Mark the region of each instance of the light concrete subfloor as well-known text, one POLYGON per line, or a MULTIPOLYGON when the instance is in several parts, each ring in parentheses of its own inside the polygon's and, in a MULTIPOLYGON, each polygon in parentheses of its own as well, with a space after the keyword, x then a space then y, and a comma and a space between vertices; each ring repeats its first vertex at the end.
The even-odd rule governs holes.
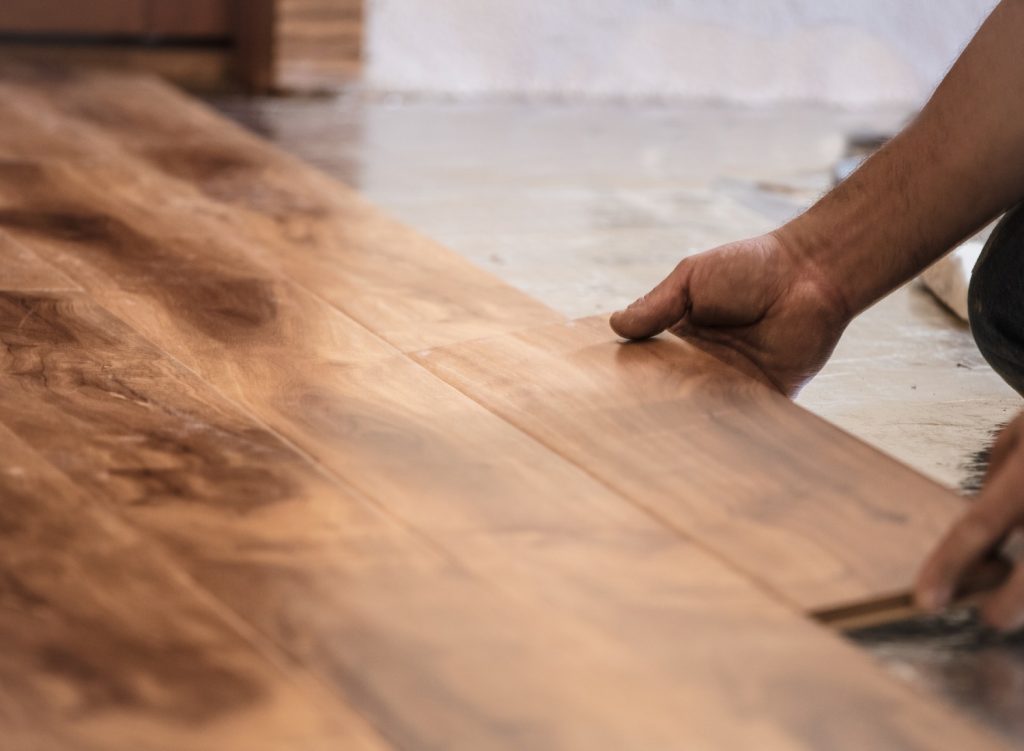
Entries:
MULTIPOLYGON (((814 200, 828 186, 829 172, 851 130, 895 129, 908 113, 895 110, 853 113, 811 105, 752 110, 711 104, 648 106, 608 104, 401 101, 355 93, 333 99, 218 100, 221 109, 356 188, 394 215, 571 317, 612 311, 650 288, 684 255, 773 228, 814 200)), ((804 406, 948 486, 967 488, 976 482, 976 456, 1022 403, 983 362, 966 328, 914 283, 869 310, 849 328, 831 362, 798 398, 804 406)))
MULTIPOLYGON (((771 229, 806 206, 828 187, 829 169, 843 151, 845 134, 853 129, 894 129, 908 114, 897 110, 856 114, 817 107, 742 109, 711 105, 639 106, 555 103, 430 103, 380 99, 354 94, 334 99, 218 100, 215 106, 356 188, 389 212, 570 317, 613 311, 647 290, 687 254, 771 229)), ((966 327, 913 282, 865 313, 848 330, 830 363, 798 398, 804 406, 945 485, 966 490, 974 486, 994 432, 1022 406, 1019 398, 985 365, 966 327)), ((1016 742, 1024 743, 1024 637, 995 638, 956 615, 877 630, 855 637, 900 676, 952 700, 1016 742)))

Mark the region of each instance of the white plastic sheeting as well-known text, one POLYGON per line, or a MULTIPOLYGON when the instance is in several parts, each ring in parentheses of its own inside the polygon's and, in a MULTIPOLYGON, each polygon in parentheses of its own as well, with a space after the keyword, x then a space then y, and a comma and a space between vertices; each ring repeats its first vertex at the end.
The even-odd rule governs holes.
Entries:
POLYGON ((923 101, 996 2, 989 0, 616 0, 368 0, 367 85, 376 90, 436 95, 582 96, 604 98, 659 99, 689 97, 756 103, 796 100, 822 101, 850 106, 923 101))

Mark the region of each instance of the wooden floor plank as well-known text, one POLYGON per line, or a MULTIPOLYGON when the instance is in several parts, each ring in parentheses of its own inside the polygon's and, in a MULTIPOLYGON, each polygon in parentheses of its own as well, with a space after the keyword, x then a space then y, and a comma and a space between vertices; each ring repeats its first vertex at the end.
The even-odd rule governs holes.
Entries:
POLYGON ((33 336, 42 344, 2 375, 0 418, 84 487, 107 496, 133 522, 173 550, 194 578, 339 691, 401 748, 913 748, 991 746, 989 737, 893 682, 850 646, 802 619, 599 483, 403 357, 317 297, 247 259, 251 239, 183 186, 105 154, 94 163, 56 164, 44 152, 21 149, 0 162, 0 224, 83 286, 87 294, 144 333, 149 343, 85 299, 72 303, 44 296, 1 296, 0 336, 33 336), (344 484, 316 485, 292 444, 321 462, 344 484), (415 531, 404 531, 357 502, 364 494, 415 531), (246 408, 239 411, 207 384, 246 408))
MULTIPOLYGON (((223 216, 251 237, 263 240, 253 250, 268 264, 315 292, 401 350, 418 349, 561 321, 558 314, 478 268, 451 251, 387 217, 348 188, 278 150, 166 84, 153 79, 108 73, 78 74, 40 85, 39 75, 9 68, 0 83, 0 92, 11 102, 45 102, 74 123, 71 127, 82 138, 94 125, 114 138, 119 148, 143 159, 169 177, 199 188, 216 205, 233 209, 223 216)), ((38 136, 40 118, 55 127, 61 126, 38 109, 34 112, 37 127, 27 135, 30 140, 38 136)), ((90 147, 68 139, 63 156, 76 149, 87 156, 90 147)), ((5 136, 9 144, 15 136, 13 132, 5 136)))
MULTIPOLYGON (((0 617, 0 731, 3 748, 12 750, 151 751, 282 749, 389 749, 366 723, 316 684, 268 660, 205 599, 141 537, 84 493, 0 425, 0 617)), ((17 348, 8 331, 3 343, 17 348)), ((5 371, 13 365, 7 356, 5 371)))
MULTIPOLYGON (((157 175, 143 175, 105 162, 84 168, 34 161, 34 179, 26 180, 27 162, 0 164, 0 225, 35 247, 159 345, 372 496, 386 495, 390 506, 430 530, 474 493, 437 469, 455 447, 470 456, 478 449, 472 441, 440 436, 433 417, 439 412, 460 413, 460 403, 395 355, 395 351, 297 285, 275 277, 248 257, 253 242, 215 214, 201 221, 208 205, 201 196, 157 175), (398 465, 388 442, 368 443, 352 425, 380 424, 382 415, 403 429, 404 441, 434 448, 398 465), (439 508, 421 502, 427 488, 439 508), (383 363, 361 371, 343 365, 383 363), (169 207, 148 199, 159 194, 169 207)), ((512 390, 499 380, 502 397, 510 399, 532 388, 558 413, 537 417, 544 431, 574 430, 575 452, 560 447, 552 434, 536 435, 578 463, 600 465, 597 475, 677 527, 693 533, 733 560, 733 534, 745 533, 742 567, 806 610, 824 609, 905 589, 922 556, 960 508, 958 500, 832 428, 756 388, 744 397, 745 386, 678 399, 699 385, 685 363, 709 361, 682 357, 674 349, 646 385, 646 368, 611 368, 631 353, 649 353, 643 347, 617 348, 599 321, 586 334, 571 328, 538 365, 511 346, 498 368, 518 375, 523 385, 512 390), (697 445, 682 453, 695 425, 703 425, 715 411, 726 412, 719 430, 703 431, 697 445), (573 365, 571 347, 598 346, 586 374, 573 365), (833 487, 841 477, 842 498, 829 505, 815 501, 822 487, 833 487), (618 445, 629 430, 653 444, 628 453, 618 445), (818 462, 817 446, 835 445, 826 462, 818 462), (778 435, 802 436, 803 443, 787 448, 778 435), (660 442, 659 432, 674 430, 675 443, 660 442), (589 420, 581 420, 572 409, 585 409, 589 420), (588 398, 604 410, 589 409, 588 398), (647 390, 650 401, 636 399, 647 390)), ((520 482, 509 487, 509 496, 543 483, 551 464, 528 455, 519 464, 520 482)), ((528 431, 536 430, 520 416, 502 412, 528 431)), ((457 384, 493 408, 497 406, 461 382, 457 384)))
MULTIPOLYGON (((451 532, 473 531, 484 546, 494 530, 520 525, 522 518, 549 519, 560 529, 587 529, 592 520, 610 520, 596 531, 627 527, 629 505, 410 363, 385 344, 300 287, 274 277, 247 258, 248 238, 234 233, 215 216, 205 220, 206 201, 173 181, 116 165, 112 155, 85 169, 70 163, 34 162, 34 178, 24 179, 27 161, 12 167, 19 179, 7 179, 0 163, 0 223, 73 275, 90 294, 222 391, 355 486, 453 550, 464 549, 465 541, 448 539, 451 532), (546 504, 550 486, 573 490, 572 497, 590 499, 587 509, 552 509, 546 504), (488 445, 501 462, 480 458, 480 445, 488 445), (445 471, 457 458, 471 471, 445 471), (465 435, 449 431, 452 424, 469 427, 465 435), (480 500, 480 488, 489 488, 486 507, 480 500)), ((506 562, 517 560, 510 548, 498 548, 506 562)))
POLYGON ((804 609, 814 611, 909 589, 918 565, 942 533, 962 511, 962 501, 948 491, 799 408, 789 400, 671 336, 644 343, 616 344, 603 316, 423 353, 418 359, 433 372, 678 529, 682 529, 804 609))
MULTIPOLYGON (((84 299, 0 293, 0 339, 10 353, 33 341, 32 351, 4 361, 0 381, 0 419, 88 491, 106 494, 130 521, 156 537, 186 566, 191 576, 277 643, 296 665, 315 671, 399 747, 456 749, 693 748, 996 748, 995 741, 889 679, 852 647, 793 614, 707 555, 653 525, 585 524, 587 507, 558 521, 558 500, 567 490, 555 477, 540 500, 550 506, 547 519, 520 509, 517 527, 461 533, 468 550, 485 558, 477 569, 496 578, 486 586, 423 541, 388 523, 351 493, 311 475, 303 458, 108 314, 84 299), (518 572, 501 560, 503 546, 519 561, 518 572)), ((465 476, 477 469, 462 456, 450 453, 448 471, 465 476)), ((406 443, 398 447, 407 459, 417 452, 406 443)), ((479 494, 502 491, 486 482, 479 494)))

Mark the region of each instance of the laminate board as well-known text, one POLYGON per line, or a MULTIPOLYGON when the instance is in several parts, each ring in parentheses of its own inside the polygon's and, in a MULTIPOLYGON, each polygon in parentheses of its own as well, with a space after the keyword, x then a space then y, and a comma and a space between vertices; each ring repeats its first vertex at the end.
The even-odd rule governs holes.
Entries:
POLYGON ((598 317, 421 353, 416 358, 430 370, 667 523, 697 539, 801 608, 813 611, 908 590, 923 557, 962 510, 962 501, 951 493, 800 408, 777 393, 680 340, 665 336, 645 343, 617 343, 604 318, 598 317))
MULTIPOLYGON (((318 675, 397 747, 458 749, 693 748, 1000 748, 998 741, 890 679, 855 649, 792 613, 717 561, 634 513, 624 517, 630 528, 609 524, 587 529, 585 508, 561 528, 522 509, 516 526, 503 530, 489 524, 487 548, 462 532, 469 548, 497 558, 503 545, 521 559, 518 576, 508 565, 461 566, 428 540, 390 521, 343 484, 311 470, 305 458, 107 312, 82 297, 4 293, 0 295, 0 340, 6 353, 0 371, 0 421, 59 467, 85 492, 103 494, 125 518, 160 542, 196 581, 283 650, 291 663, 318 675)), ((568 488, 552 477, 543 498, 553 518, 568 488)), ((424 450, 385 434, 385 444, 408 461, 424 450)), ((455 452, 446 468, 455 474, 471 473, 475 467, 455 452)), ((602 489, 579 474, 575 484, 599 496, 602 489)), ((486 482, 477 493, 501 492, 486 482)))
POLYGON ((854 649, 802 619, 584 473, 421 369, 267 262, 259 243, 225 207, 107 147, 58 118, 35 117, 32 134, 17 103, 4 102, 11 125, 0 134, 0 225, 80 283, 86 294, 144 333, 143 340, 91 304, 13 297, 7 335, 24 335, 24 320, 44 346, 33 348, 28 365, 4 376, 0 419, 86 488, 106 496, 131 521, 171 549, 193 577, 301 665, 308 666, 401 747, 492 748, 748 747, 927 748, 937 743, 987 745, 991 739, 889 680, 854 649), (304 456, 322 462, 339 488, 311 496, 306 472, 291 465, 304 456), (389 534, 350 504, 363 495, 400 527, 389 534), (46 327, 75 333, 67 340, 46 333, 46 327))
POLYGON ((436 379, 313 295, 246 258, 251 238, 232 233, 202 199, 174 181, 99 157, 87 165, 29 159, 22 151, 0 170, 0 219, 7 230, 75 279, 91 297, 143 332, 145 340, 91 304, 13 297, 2 325, 6 336, 31 336, 40 343, 27 363, 5 373, 0 394, 0 419, 83 486, 108 498, 128 519, 169 547, 197 581, 341 694, 400 747, 488 748, 861 747, 925 748, 935 744, 934 727, 944 728, 942 743, 989 744, 988 738, 892 682, 855 650, 800 618, 543 447, 436 379), (326 465, 339 488, 317 491, 291 446, 326 465), (376 502, 407 532, 381 532, 381 521, 352 505, 360 494, 376 502), (245 408, 240 412, 207 384, 245 408))
MULTIPOLYGON (((103 137, 70 139, 68 122, 29 118, 7 102, 9 128, 2 140, 12 157, 0 172, 10 172, 0 224, 57 253, 83 284, 160 345, 333 469, 430 529, 448 517, 419 500, 423 488, 438 488, 434 495, 445 510, 472 497, 472 477, 460 488, 441 468, 452 437, 439 438, 430 418, 436 411, 460 412, 450 396, 398 359, 370 370, 341 372, 339 364, 389 358, 391 350, 342 316, 331 316, 315 297, 265 270, 245 271, 248 254, 267 260, 256 248, 274 240, 248 234, 184 184, 132 167, 131 161, 104 152, 103 137), (391 447, 359 441, 359 432, 337 430, 340 423, 377 424, 386 409, 394 423, 405 426, 402 440, 438 446, 438 454, 395 466, 391 447), (38 122, 46 123, 56 154, 77 148, 93 156, 87 171, 69 165, 13 160, 40 140, 38 122), (159 194, 164 204, 154 204, 147 196, 159 194), (230 339, 232 357, 222 356, 230 339), (146 249, 128 255, 122 248, 146 249)), ((730 428, 702 433, 700 445, 668 461, 669 451, 638 451, 616 463, 600 462, 607 473, 614 470, 618 487, 676 526, 714 542, 716 551, 730 559, 742 554, 745 569, 806 610, 825 609, 905 589, 920 556, 958 509, 957 501, 822 423, 806 418, 796 433, 842 446, 825 465, 804 450, 779 447, 775 434, 799 413, 782 401, 750 397, 765 419, 744 419, 747 409, 733 409, 730 428), (850 479, 864 474, 856 499, 823 506, 807 500, 834 481, 834 471, 850 479), (744 450, 762 459, 737 478, 733 462, 744 450), (740 554, 729 550, 730 535, 742 529, 748 539, 740 554), (898 508, 884 500, 895 488, 898 499, 928 498, 923 507, 904 499, 898 508), (685 504, 674 497, 688 488, 692 493, 685 504), (688 476, 691 467, 717 469, 688 476), (877 550, 865 557, 866 539, 877 550), (718 499, 726 487, 731 503, 718 499)), ((613 379, 595 388, 616 405, 603 422, 578 429, 582 441, 617 435, 626 423, 618 411, 642 418, 643 407, 622 397, 637 386, 617 384, 605 365, 585 375, 613 379)), ((665 412, 660 396, 653 407, 665 424, 681 425, 721 407, 721 402, 679 399, 665 412)), ((542 483, 544 463, 527 457, 520 466, 521 487, 542 483)), ((670 365, 655 372, 661 377, 670 369, 682 387, 693 372, 670 365)), ((477 449, 470 440, 455 443, 469 455, 477 449)), ((561 364, 556 358, 541 369, 553 374, 561 364)), ((625 348, 621 356, 649 350, 625 348)), ((518 393, 502 384, 505 397, 518 393)), ((681 437, 671 451, 686 447, 681 437)), ((559 423, 545 418, 546 430, 559 423)))
MULTIPOLYGON (((489 534, 523 525, 524 520, 541 520, 564 531, 627 529, 629 505, 432 377, 303 288, 274 276, 246 255, 253 243, 208 209, 208 200, 162 176, 109 158, 95 159, 87 168, 61 162, 9 162, 10 180, 0 164, 0 224, 75 277, 95 298, 140 330, 144 335, 333 471, 452 550, 470 555, 462 532, 474 531, 474 562, 491 561, 516 571, 522 559, 514 549, 492 545, 489 534), (590 499, 587 507, 552 508, 547 500, 552 486, 572 497, 590 499), (481 446, 495 447, 481 455, 481 446)), ((787 571, 802 577, 822 576, 801 566, 794 553, 787 571)))
MULTIPOLYGON (((77 749, 84 751, 217 749, 389 749, 366 723, 300 671, 290 670, 242 630, 144 539, 0 425, 0 616, 0 729, 3 747, 10 751, 77 749)), ((39 343, 30 333, 15 337, 5 328, 4 371, 28 359, 13 352, 39 343)))
MULTIPOLYGON (((79 73, 49 78, 41 86, 38 72, 12 68, 5 71, 0 88, 11 107, 34 105, 33 117, 57 129, 70 127, 82 138, 100 134, 112 138, 121 151, 136 155, 165 175, 197 187, 216 205, 229 208, 223 219, 258 241, 253 249, 264 262, 318 294, 403 351, 444 344, 563 320, 560 315, 467 262, 456 254, 387 217, 353 191, 264 142, 172 88, 154 79, 103 73, 79 73)), ((30 152, 38 141, 38 129, 22 142, 30 152)))

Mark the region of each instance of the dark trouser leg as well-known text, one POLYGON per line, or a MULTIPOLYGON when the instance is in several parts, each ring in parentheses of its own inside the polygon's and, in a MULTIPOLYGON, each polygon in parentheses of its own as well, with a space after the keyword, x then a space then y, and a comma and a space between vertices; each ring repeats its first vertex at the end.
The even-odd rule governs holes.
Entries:
POLYGON ((968 307, 972 334, 983 356, 999 375, 1020 394, 1024 395, 1024 204, 1020 204, 1010 211, 1000 220, 986 244, 973 273, 968 294, 968 307))

